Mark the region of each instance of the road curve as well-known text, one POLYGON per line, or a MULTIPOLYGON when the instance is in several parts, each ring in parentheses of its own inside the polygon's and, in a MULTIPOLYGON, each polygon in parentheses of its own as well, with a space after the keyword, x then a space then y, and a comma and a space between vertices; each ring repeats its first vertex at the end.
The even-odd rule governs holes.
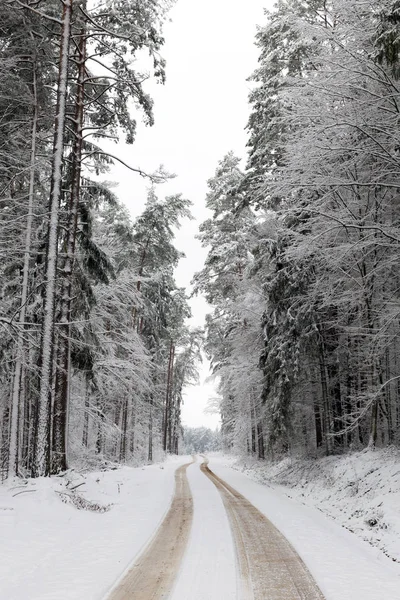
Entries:
POLYGON ((244 600, 323 600, 323 596, 305 565, 289 542, 265 516, 243 496, 212 472, 208 467, 208 461, 206 457, 200 468, 203 472, 214 484, 220 492, 230 523, 236 548, 239 576, 239 599, 244 600))
POLYGON ((189 537, 193 515, 193 501, 187 478, 186 471, 192 462, 179 467, 175 473, 175 493, 169 510, 149 545, 130 569, 117 587, 109 595, 108 600, 157 600, 168 596, 174 583, 189 537))

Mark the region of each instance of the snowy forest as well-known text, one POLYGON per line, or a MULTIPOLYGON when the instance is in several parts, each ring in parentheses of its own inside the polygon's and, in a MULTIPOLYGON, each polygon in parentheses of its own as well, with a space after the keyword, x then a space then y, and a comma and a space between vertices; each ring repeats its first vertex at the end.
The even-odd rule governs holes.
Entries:
MULTIPOLYGON (((391 0, 331 1, 279 0, 255 35, 260 59, 250 80, 247 160, 231 152, 222 158, 208 184, 206 204, 212 216, 200 225, 199 239, 207 252, 204 268, 193 276, 193 293, 204 295, 211 308, 204 329, 188 327, 190 290, 178 287, 173 274, 182 255, 175 245, 175 232, 190 215, 191 201, 178 194, 163 196, 161 183, 171 176, 162 169, 149 174, 128 163, 125 168, 148 180, 149 192, 144 212, 134 220, 104 177, 117 158, 104 149, 105 140, 135 143, 137 119, 153 125, 153 103, 146 91, 146 79, 166 80, 162 28, 172 3, 167 0, 3 0, 0 5, 0 468, 3 479, 17 474, 35 477, 63 472, 76 458, 93 467, 104 461, 150 463, 164 453, 179 453, 183 442, 181 406, 184 387, 197 381, 202 348, 210 361, 220 395, 221 430, 223 449, 264 459, 289 453, 314 456, 400 443, 400 278, 397 272, 400 253, 400 106, 400 2, 391 0)), ((216 435, 210 438, 210 450, 219 445, 216 435)), ((193 435, 186 446, 197 445, 193 435)))
POLYGON ((259 64, 251 78, 254 85, 250 98, 247 166, 241 169, 240 160, 231 153, 222 159, 210 181, 206 202, 213 215, 200 226, 200 240, 209 251, 204 268, 195 278, 196 289, 215 307, 207 322, 206 349, 220 382, 222 429, 225 447, 240 453, 252 453, 261 458, 293 452, 306 457, 400 443, 400 298, 398 270, 400 235, 399 193, 400 189, 399 87, 400 3, 388 1, 316 1, 280 0, 258 31, 259 64))
POLYGON ((187 454, 193 454, 206 452, 221 451, 221 436, 220 431, 213 431, 205 426, 195 428, 185 427, 183 433, 185 445, 185 450, 187 454))
POLYGON ((149 180, 149 194, 144 212, 133 222, 112 190, 100 177, 114 159, 101 149, 101 140, 123 138, 133 144, 138 114, 152 125, 152 102, 143 89, 144 75, 132 69, 133 58, 143 52, 150 57, 154 77, 164 80, 164 63, 159 54, 163 41, 161 29, 168 5, 161 1, 131 2, 108 0, 89 10, 86 1, 4 1, 0 5, 1 65, 0 123, 1 281, 0 316, 1 329, 0 406, 2 473, 38 476, 65 471, 69 456, 86 459, 89 465, 98 458, 124 462, 134 457, 139 461, 151 460, 163 451, 178 453, 181 436, 180 407, 183 386, 196 379, 202 331, 189 329, 184 323, 190 312, 185 291, 176 286, 173 273, 181 255, 174 245, 174 232, 184 218, 190 217, 190 202, 180 195, 158 198, 154 186, 169 176, 161 171, 154 174, 138 173, 149 180))

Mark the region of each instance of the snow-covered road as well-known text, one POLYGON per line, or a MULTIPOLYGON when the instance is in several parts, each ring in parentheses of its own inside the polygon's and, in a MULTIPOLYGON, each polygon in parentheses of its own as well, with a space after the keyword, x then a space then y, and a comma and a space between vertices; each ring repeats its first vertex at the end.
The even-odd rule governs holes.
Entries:
MULTIPOLYGON (((30 481, 22 494, 15 496, 16 489, 0 488, 0 600, 101 600, 108 596, 114 584, 132 565, 167 513, 173 496, 175 470, 190 461, 191 457, 178 457, 165 463, 136 469, 128 468, 88 475, 79 489, 84 497, 102 504, 113 503, 111 510, 103 514, 79 511, 73 506, 61 502, 58 492, 64 484, 58 478, 30 481)), ((256 483, 230 467, 222 457, 212 456, 209 467, 221 478, 246 498, 284 534, 304 561, 327 600, 400 600, 400 565, 392 563, 381 553, 325 517, 318 511, 287 498, 280 490, 256 483)), ((201 458, 186 470, 193 501, 192 523, 184 554, 176 569, 170 600, 243 600, 234 549, 235 545, 226 511, 219 491, 200 469, 201 458)))
POLYGON ((190 534, 193 516, 193 499, 186 473, 188 468, 195 461, 192 461, 178 468, 175 473, 175 490, 170 507, 165 517, 148 545, 124 576, 121 581, 117 582, 109 597, 110 600, 151 600, 165 598, 169 596, 182 561, 190 534))
POLYGON ((316 509, 304 506, 290 499, 279 490, 252 481, 245 475, 229 467, 223 457, 215 456, 210 459, 210 467, 216 474, 246 497, 258 509, 283 533, 305 562, 327 600, 400 600, 400 565, 393 563, 377 549, 370 546, 342 527, 328 519, 316 509))
POLYGON ((271 522, 267 517, 263 514, 241 494, 207 467, 209 462, 207 457, 201 467, 202 472, 212 481, 220 493, 231 525, 237 560, 237 569, 239 576, 238 597, 247 600, 261 600, 273 598, 275 600, 323 600, 322 595, 312 576, 302 560, 287 540, 271 522))
POLYGON ((242 600, 324 600, 310 573, 293 548, 276 528, 249 501, 212 472, 208 467, 208 459, 204 457, 200 468, 203 478, 192 480, 193 495, 189 488, 186 473, 193 463, 178 468, 175 475, 176 485, 171 507, 153 539, 109 596, 109 600, 159 600, 167 598, 187 599, 197 598, 238 598, 242 600), (198 526, 185 562, 181 563, 192 524, 193 508, 193 496, 203 496, 205 502, 196 509, 198 526), (220 503, 211 507, 208 498, 213 496, 211 489, 204 486, 205 476, 218 491, 223 502, 222 513, 220 503), (221 566, 219 559, 228 550, 231 561, 221 566), (205 518, 209 514, 213 515, 208 527, 200 520, 202 511, 205 518), (219 523, 223 524, 222 539, 218 535, 219 523), (230 528, 226 527, 225 510, 228 517, 230 528), (235 555, 236 570, 231 559, 235 555))
POLYGON ((191 535, 185 556, 181 566, 175 586, 171 595, 171 600, 235 600, 237 587, 235 557, 230 528, 226 512, 221 497, 214 485, 200 470, 201 459, 200 457, 187 471, 188 478, 194 501, 194 515, 191 535))

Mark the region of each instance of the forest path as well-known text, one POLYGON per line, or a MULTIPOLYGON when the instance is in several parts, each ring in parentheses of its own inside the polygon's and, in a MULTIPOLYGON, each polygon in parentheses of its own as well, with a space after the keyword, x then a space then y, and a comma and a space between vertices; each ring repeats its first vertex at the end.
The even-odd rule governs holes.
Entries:
POLYGON ((235 545, 237 562, 239 573, 239 599, 244 600, 263 600, 267 598, 271 600, 323 600, 322 594, 304 563, 289 542, 271 522, 252 504, 243 496, 208 468, 208 459, 204 457, 204 461, 200 468, 203 473, 214 483, 221 495, 230 523, 235 545))
POLYGON ((196 459, 178 468, 175 473, 175 491, 170 508, 152 540, 109 597, 109 600, 154 600, 168 597, 173 585, 185 551, 190 534, 193 515, 193 500, 186 474, 187 469, 196 459))
POLYGON ((169 598, 176 600, 220 599, 231 600, 323 600, 323 596, 304 563, 288 541, 272 523, 248 500, 208 468, 208 459, 204 457, 204 462, 187 471, 194 461, 180 466, 175 473, 175 491, 170 508, 154 536, 146 548, 113 591, 107 600, 159 600, 169 598))

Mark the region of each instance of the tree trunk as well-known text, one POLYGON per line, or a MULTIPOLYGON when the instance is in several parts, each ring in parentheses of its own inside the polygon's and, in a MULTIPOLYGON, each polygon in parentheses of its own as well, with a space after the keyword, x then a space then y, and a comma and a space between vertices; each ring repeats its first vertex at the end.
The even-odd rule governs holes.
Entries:
POLYGON ((173 350, 174 348, 172 339, 170 343, 167 377, 166 389, 165 404, 164 416, 163 431, 163 450, 167 452, 168 436, 168 432, 170 424, 170 388, 172 372, 173 350))
POLYGON ((22 284, 21 301, 19 314, 16 347, 16 356, 13 383, 12 396, 12 402, 10 412, 10 432, 9 451, 8 476, 11 477, 18 474, 18 462, 19 458, 18 445, 18 438, 20 426, 20 419, 19 419, 21 399, 22 371, 25 356, 24 345, 24 337, 26 314, 26 307, 28 295, 29 270, 30 262, 31 244, 33 217, 36 145, 38 112, 36 82, 36 75, 35 66, 33 66, 33 85, 34 105, 32 129, 30 172, 27 221, 26 228, 22 284))
MULTIPOLYGON (((378 432, 378 420, 380 399, 380 395, 376 394, 372 402, 371 409, 370 436, 369 434, 368 448, 375 448, 377 440, 378 432)), ((371 375, 371 387, 373 391, 377 388, 376 381, 376 372, 375 367, 373 364, 371 375)))
POLYGON ((128 402, 126 398, 123 402, 122 407, 121 430, 121 438, 120 451, 119 462, 126 462, 127 433, 128 411, 128 402))
POLYGON ((378 409, 379 403, 376 397, 373 401, 371 409, 371 416, 370 435, 368 445, 369 448, 375 448, 377 440, 378 426, 378 409))
POLYGON ((173 431, 173 443, 172 450, 174 454, 178 455, 179 451, 179 434, 180 430, 181 410, 181 404, 180 400, 181 396, 181 391, 177 397, 177 404, 175 408, 174 433, 173 431))
POLYGON ((118 459, 121 447, 121 421, 122 407, 120 403, 116 403, 114 411, 114 422, 115 428, 119 433, 119 435, 115 437, 115 441, 112 444, 112 450, 113 458, 116 462, 118 459))
POLYGON ((73 275, 80 194, 81 166, 83 139, 84 88, 86 57, 86 32, 83 28, 80 33, 80 39, 78 51, 78 66, 77 91, 75 115, 75 133, 72 155, 72 183, 68 214, 66 253, 62 274, 62 288, 60 298, 60 312, 59 339, 56 374, 56 380, 53 421, 53 443, 52 472, 57 473, 67 469, 67 441, 68 389, 70 365, 70 352, 72 297, 73 275))
POLYGON ((335 358, 335 363, 330 365, 328 368, 328 374, 330 385, 331 411, 332 415, 332 424, 334 436, 333 441, 333 447, 337 450, 341 450, 343 447, 343 412, 340 379, 340 368, 335 358))
POLYGON ((265 458, 265 447, 264 440, 263 425, 261 419, 258 419, 257 426, 258 449, 258 458, 262 460, 266 459, 265 458))
POLYGON ((85 376, 85 396, 84 415, 84 419, 82 439, 82 444, 86 449, 88 446, 89 421, 89 408, 90 404, 89 399, 89 383, 88 378, 89 377, 85 376))
POLYGON ((152 404, 153 404, 152 398, 150 399, 149 420, 149 428, 148 449, 148 461, 151 462, 153 461, 153 414, 152 410, 153 408, 152 404))
POLYGON ((22 377, 25 382, 23 393, 24 399, 23 407, 22 428, 21 460, 25 469, 29 470, 30 468, 29 454, 30 450, 30 437, 31 429, 30 425, 32 420, 31 409, 30 387, 29 382, 29 378, 26 377, 26 369, 24 369, 22 377))
POLYGON ((176 417, 176 408, 174 405, 174 396, 173 392, 174 382, 174 371, 175 349, 175 345, 173 345, 172 352, 171 370, 170 379, 169 402, 169 412, 168 435, 168 451, 172 453, 172 425, 176 417))
POLYGON ((252 395, 250 392, 250 412, 251 434, 251 453, 252 455, 256 455, 256 444, 257 440, 256 433, 256 416, 252 395))
POLYGON ((48 475, 50 471, 49 456, 49 429, 51 398, 54 330, 55 310, 56 273, 57 269, 59 208, 61 193, 66 105, 69 52, 69 46, 71 34, 71 21, 73 0, 64 0, 60 46, 59 76, 58 80, 55 125, 50 193, 49 220, 45 272, 45 287, 43 319, 41 339, 40 374, 40 385, 37 420, 37 435, 33 468, 33 477, 48 475))
POLYGON ((322 418, 319 400, 314 390, 313 393, 313 403, 314 421, 315 431, 316 449, 322 447, 323 441, 322 418))
POLYGON ((131 418, 131 427, 129 447, 131 457, 134 455, 135 451, 135 440, 136 418, 136 401, 134 400, 132 401, 131 418))
POLYGON ((320 345, 319 359, 320 375, 322 395, 322 398, 324 410, 323 426, 325 438, 325 446, 326 454, 329 455, 331 446, 329 437, 330 431, 330 411, 328 393, 326 371, 324 349, 322 342, 320 345))
MULTIPOLYGON (((392 390, 391 383, 385 387, 384 397, 386 406, 387 430, 387 442, 390 446, 394 441, 394 437, 393 416, 392 409, 393 405, 392 390)), ((385 377, 387 381, 390 379, 390 352, 388 347, 385 353, 385 377)), ((380 377, 382 378, 381 382, 383 385, 383 375, 381 371, 380 377)))
POLYGON ((96 453, 101 455, 104 451, 104 442, 103 425, 105 418, 104 406, 102 404, 99 395, 98 397, 97 403, 98 423, 97 427, 96 446, 96 453))
MULTIPOLYGON (((142 252, 138 274, 137 291, 140 292, 141 288, 141 283, 142 283, 141 279, 143 275, 144 268, 144 264, 146 259, 147 250, 149 245, 150 240, 150 236, 148 236, 147 240, 142 252)), ((137 327, 136 326, 137 318, 138 315, 136 307, 133 307, 132 314, 133 328, 137 327)), ((141 333, 142 323, 138 323, 138 333, 141 333)))
POLYGON ((0 435, 0 456, 1 460, 0 467, 0 477, 2 482, 6 479, 8 472, 8 457, 7 450, 9 450, 9 421, 10 405, 8 405, 3 408, 0 435))

